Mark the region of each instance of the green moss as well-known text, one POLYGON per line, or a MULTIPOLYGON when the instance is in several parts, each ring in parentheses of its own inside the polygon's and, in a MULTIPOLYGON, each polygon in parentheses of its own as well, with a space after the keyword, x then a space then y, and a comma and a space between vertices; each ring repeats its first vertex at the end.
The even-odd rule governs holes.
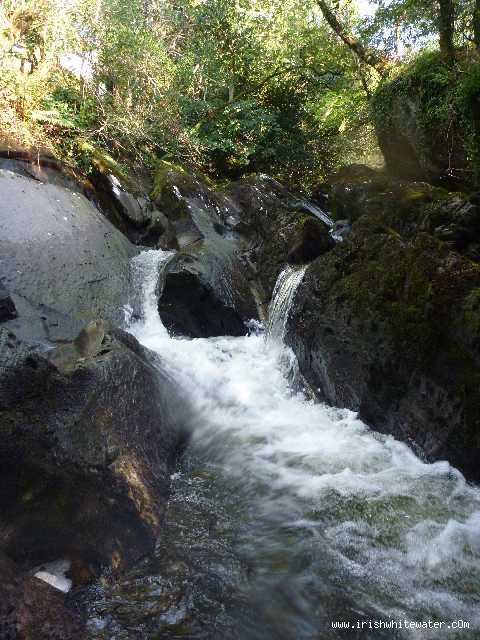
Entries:
POLYGON ((428 161, 432 156, 432 150, 440 150, 446 157, 448 149, 453 158, 454 169, 458 168, 472 175, 474 182, 480 180, 480 141, 478 127, 477 99, 480 95, 480 65, 477 59, 466 54, 458 56, 457 65, 453 68, 447 67, 438 51, 423 52, 409 64, 399 69, 396 76, 388 78, 380 84, 371 100, 371 113, 380 138, 386 140, 394 137, 399 128, 408 127, 408 117, 404 118, 405 122, 398 122, 398 109, 395 108, 399 101, 406 106, 408 113, 414 108, 414 117, 418 124, 415 142, 417 154, 428 161))
POLYGON ((420 115, 426 126, 442 124, 442 129, 448 123, 449 109, 447 97, 455 78, 450 69, 446 67, 439 52, 427 52, 419 55, 412 63, 401 69, 397 76, 386 80, 379 85, 372 99, 371 106, 375 121, 379 127, 388 128, 392 126, 391 118, 393 110, 393 102, 400 97, 408 97, 418 93, 420 94, 421 111, 420 115))
POLYGON ((474 335, 480 335, 480 288, 474 288, 468 295, 465 300, 463 306, 463 317, 466 325, 474 335))
POLYGON ((159 160, 154 176, 154 181, 152 193, 152 197, 156 198, 160 197, 165 186, 171 184, 173 174, 186 175, 187 173, 183 167, 165 160, 159 160))
POLYGON ((135 193, 137 188, 129 176, 128 172, 124 167, 102 148, 93 145, 89 142, 81 139, 77 141, 77 162, 81 163, 83 169, 87 175, 91 172, 93 168, 97 169, 100 173, 105 174, 111 173, 116 176, 125 187, 130 191, 135 193))
POLYGON ((445 243, 428 233, 419 232, 410 241, 394 230, 381 227, 375 217, 365 216, 354 225, 353 236, 349 246, 339 248, 340 254, 348 250, 348 256, 341 257, 338 268, 341 272, 335 286, 334 296, 339 304, 347 301, 347 307, 354 309, 354 315, 367 324, 372 320, 387 324, 397 349, 410 354, 421 364, 436 356, 439 345, 446 343, 449 329, 454 317, 467 295, 464 308, 465 320, 471 331, 480 331, 480 288, 471 290, 476 286, 480 287, 480 266, 463 259, 449 264, 450 249, 445 243))

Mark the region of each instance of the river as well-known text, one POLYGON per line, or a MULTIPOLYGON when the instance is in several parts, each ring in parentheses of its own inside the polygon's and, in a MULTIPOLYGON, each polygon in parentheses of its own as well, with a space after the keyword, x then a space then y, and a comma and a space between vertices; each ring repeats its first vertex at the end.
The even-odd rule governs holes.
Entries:
POLYGON ((146 346, 159 354, 165 367, 189 396, 195 409, 190 442, 172 477, 172 495, 166 518, 166 527, 155 558, 145 562, 121 591, 122 616, 104 594, 97 604, 90 626, 94 636, 123 639, 198 638, 253 640, 326 640, 340 638, 449 638, 480 638, 480 491, 446 462, 424 463, 406 444, 371 430, 351 412, 315 402, 301 380, 294 355, 282 342, 286 315, 304 271, 292 269, 281 273, 271 305, 267 336, 254 322, 250 336, 237 338, 184 339, 170 337, 159 319, 156 302, 158 278, 170 253, 149 250, 135 259, 135 271, 143 309, 141 318, 131 322, 130 331, 146 346), (427 625, 444 622, 443 628, 411 628, 411 623, 427 625), (352 625, 350 629, 337 628, 339 623, 352 625))

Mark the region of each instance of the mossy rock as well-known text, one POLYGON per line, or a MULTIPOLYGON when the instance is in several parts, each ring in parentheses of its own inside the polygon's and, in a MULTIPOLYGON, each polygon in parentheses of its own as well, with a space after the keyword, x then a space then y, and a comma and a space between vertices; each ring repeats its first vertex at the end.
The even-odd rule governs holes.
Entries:
POLYGON ((371 101, 371 110, 379 143, 389 171, 398 176, 409 179, 424 179, 435 182, 444 182, 457 186, 478 184, 480 142, 478 126, 478 98, 480 94, 480 65, 477 59, 467 54, 459 54, 455 68, 447 67, 439 52, 421 53, 412 63, 401 68, 393 78, 389 78, 380 84, 371 101))
POLYGON ((315 260, 309 267, 297 292, 288 326, 288 341, 297 355, 302 372, 324 401, 358 411, 364 420, 378 430, 390 433, 421 448, 429 459, 447 459, 473 478, 479 478, 480 444, 480 264, 457 250, 454 242, 444 240, 439 230, 428 222, 430 217, 446 216, 452 222, 467 200, 431 189, 411 185, 402 191, 407 196, 402 207, 396 194, 385 200, 383 214, 379 208, 359 216, 346 240, 315 260))
POLYGON ((463 305, 463 316, 465 323, 470 330, 480 338, 480 288, 474 288, 465 299, 463 305))
POLYGON ((291 264, 304 264, 310 262, 324 253, 330 250, 335 246, 335 242, 330 234, 329 229, 324 223, 311 216, 305 216, 300 222, 291 247, 286 260, 291 264))

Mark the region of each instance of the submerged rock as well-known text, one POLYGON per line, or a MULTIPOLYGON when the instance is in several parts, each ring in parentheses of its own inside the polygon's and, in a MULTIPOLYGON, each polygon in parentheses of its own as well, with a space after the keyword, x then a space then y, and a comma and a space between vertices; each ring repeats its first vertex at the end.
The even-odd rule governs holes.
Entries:
POLYGON ((297 292, 288 326, 288 340, 298 357, 302 372, 321 398, 334 405, 355 410, 371 426, 417 446, 430 459, 447 459, 471 478, 478 479, 480 466, 480 325, 479 318, 480 266, 471 253, 473 237, 463 248, 455 241, 457 225, 476 224, 476 218, 466 201, 431 188, 427 199, 427 187, 398 183, 380 194, 376 185, 364 185, 366 207, 358 213, 350 235, 330 252, 316 259, 309 267, 297 292), (452 237, 445 243, 445 229, 436 223, 445 216, 450 220, 452 237), (370 208, 370 197, 377 204, 370 208), (453 212, 468 211, 464 216, 453 212))

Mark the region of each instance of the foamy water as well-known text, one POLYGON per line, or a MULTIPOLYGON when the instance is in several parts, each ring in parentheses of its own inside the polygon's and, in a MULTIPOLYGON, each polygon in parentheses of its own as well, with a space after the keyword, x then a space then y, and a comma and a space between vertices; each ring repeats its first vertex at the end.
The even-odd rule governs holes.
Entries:
POLYGON ((286 271, 279 280, 271 310, 269 341, 259 334, 240 338, 170 339, 157 314, 156 291, 161 264, 172 254, 149 250, 134 260, 143 302, 143 317, 129 329, 144 345, 158 353, 171 374, 188 393, 196 410, 190 451, 212 465, 220 478, 236 492, 245 512, 239 525, 238 552, 253 565, 251 583, 243 587, 265 601, 264 608, 279 625, 275 635, 259 633, 250 637, 320 638, 343 637, 317 631, 328 628, 328 616, 356 616, 416 620, 467 621, 472 631, 407 631, 406 638, 441 638, 480 637, 480 491, 466 483, 461 473, 444 462, 425 464, 407 446, 390 437, 372 432, 351 412, 308 401, 303 393, 291 390, 289 371, 296 359, 281 343, 288 310, 303 270, 286 271))

